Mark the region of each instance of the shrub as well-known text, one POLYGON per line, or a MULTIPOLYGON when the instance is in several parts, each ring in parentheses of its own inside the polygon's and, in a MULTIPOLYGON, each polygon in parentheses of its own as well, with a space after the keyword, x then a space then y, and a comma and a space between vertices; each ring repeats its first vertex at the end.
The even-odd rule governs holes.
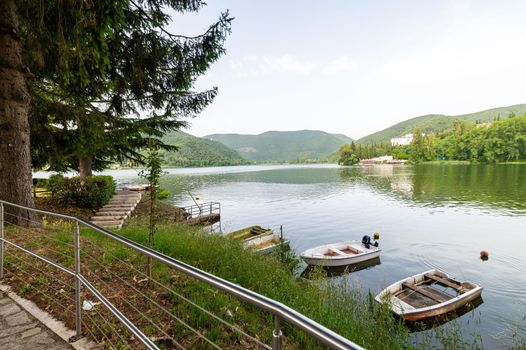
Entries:
POLYGON ((55 202, 64 206, 68 205, 86 208, 97 208, 102 206, 109 202, 115 190, 115 184, 111 176, 92 176, 87 178, 84 186, 80 186, 80 177, 64 178, 60 174, 61 178, 57 177, 52 180, 50 176, 49 188, 52 192, 52 197, 55 202))
POLYGON ((48 186, 49 180, 44 178, 32 178, 33 186, 38 187, 47 188, 48 186))
POLYGON ((52 192, 52 195, 57 191, 59 190, 66 178, 63 175, 59 174, 55 174, 50 176, 47 182, 46 188, 52 192))

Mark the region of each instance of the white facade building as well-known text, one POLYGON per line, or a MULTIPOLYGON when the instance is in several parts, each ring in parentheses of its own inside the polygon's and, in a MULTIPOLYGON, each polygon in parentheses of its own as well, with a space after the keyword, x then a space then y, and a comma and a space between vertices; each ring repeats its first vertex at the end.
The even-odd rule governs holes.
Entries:
POLYGON ((412 142, 413 138, 413 134, 406 134, 406 135, 396 138, 392 138, 391 141, 392 146, 401 146, 408 145, 412 142))

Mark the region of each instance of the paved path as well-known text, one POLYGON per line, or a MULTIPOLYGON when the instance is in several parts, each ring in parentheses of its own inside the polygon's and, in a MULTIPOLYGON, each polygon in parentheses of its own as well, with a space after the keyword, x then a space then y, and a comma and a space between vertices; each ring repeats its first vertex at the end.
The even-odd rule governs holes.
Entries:
POLYGON ((71 350, 72 348, 63 340, 49 330, 32 316, 24 310, 4 293, 0 292, 0 349, 19 350, 23 349, 32 350, 71 350))

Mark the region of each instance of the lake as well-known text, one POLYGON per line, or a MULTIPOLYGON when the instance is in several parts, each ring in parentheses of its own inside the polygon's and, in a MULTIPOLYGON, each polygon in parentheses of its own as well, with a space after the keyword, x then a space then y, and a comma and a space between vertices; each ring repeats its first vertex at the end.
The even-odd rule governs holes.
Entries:
MULTIPOLYGON (((471 280, 484 286, 483 304, 458 319, 464 334, 480 333, 486 348, 494 348, 508 344, 517 325, 521 324, 524 332, 526 309, 526 164, 478 165, 435 164, 410 166, 340 167, 334 165, 282 166, 254 166, 188 169, 169 169, 161 184, 173 193, 172 203, 182 206, 193 204, 189 193, 200 198, 200 202, 221 201, 223 233, 256 224, 277 229, 282 224, 286 236, 291 239, 291 246, 297 253, 317 245, 351 239, 359 239, 366 234, 380 233, 381 264, 340 278, 348 278, 352 285, 370 290, 375 294, 388 285, 407 276, 432 268, 439 268, 462 280, 471 280), (489 251, 489 261, 481 261, 478 254, 482 250, 489 251)), ((110 173, 117 179, 133 178, 136 171, 115 171, 110 173)))

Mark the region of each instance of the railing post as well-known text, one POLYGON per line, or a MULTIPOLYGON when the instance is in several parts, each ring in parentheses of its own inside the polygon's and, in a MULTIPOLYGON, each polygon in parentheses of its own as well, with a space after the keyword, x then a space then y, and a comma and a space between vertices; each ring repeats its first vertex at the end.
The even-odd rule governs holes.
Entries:
POLYGON ((75 337, 77 340, 82 337, 82 333, 81 296, 81 286, 80 275, 81 271, 80 250, 80 236, 79 225, 78 221, 75 221, 74 234, 75 263, 75 299, 76 333, 75 337))
POLYGON ((274 318, 274 327, 272 341, 272 350, 282 350, 283 348, 283 334, 280 327, 280 322, 279 317, 275 315, 274 318))
POLYGON ((0 203, 0 279, 3 279, 4 275, 4 223, 4 207, 3 203, 0 203))

